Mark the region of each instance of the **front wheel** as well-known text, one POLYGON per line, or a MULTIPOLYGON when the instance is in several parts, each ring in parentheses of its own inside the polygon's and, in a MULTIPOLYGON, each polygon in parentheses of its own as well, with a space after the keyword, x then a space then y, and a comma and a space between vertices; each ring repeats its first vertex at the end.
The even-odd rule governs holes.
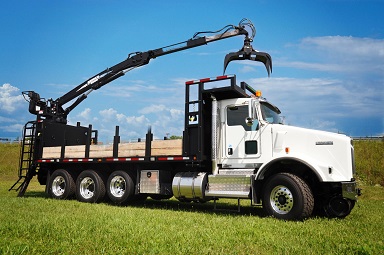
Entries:
POLYGON ((299 220, 311 216, 314 206, 314 199, 311 190, 306 182, 296 175, 288 173, 279 173, 270 177, 265 184, 263 191, 263 208, 268 215, 281 219, 290 220, 299 220))
POLYGON ((101 177, 93 170, 86 170, 81 173, 78 177, 76 183, 76 196, 79 201, 84 202, 95 203, 99 202, 104 198, 105 194, 105 186, 103 181, 101 177))

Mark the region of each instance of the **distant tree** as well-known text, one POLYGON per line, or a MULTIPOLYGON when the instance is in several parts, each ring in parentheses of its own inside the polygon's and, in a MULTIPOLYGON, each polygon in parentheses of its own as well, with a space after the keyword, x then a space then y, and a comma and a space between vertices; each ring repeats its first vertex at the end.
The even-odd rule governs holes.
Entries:
POLYGON ((168 138, 172 140, 177 139, 182 139, 182 136, 179 136, 173 135, 168 138))

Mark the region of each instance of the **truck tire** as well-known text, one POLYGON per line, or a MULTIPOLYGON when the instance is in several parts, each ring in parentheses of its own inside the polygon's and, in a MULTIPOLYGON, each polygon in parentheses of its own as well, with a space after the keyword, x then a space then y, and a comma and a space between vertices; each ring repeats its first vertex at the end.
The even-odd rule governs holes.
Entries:
POLYGON ((73 177, 66 170, 62 169, 56 169, 52 174, 49 179, 48 188, 48 192, 51 197, 57 199, 67 199, 72 197, 75 193, 76 186, 73 177))
POLYGON ((314 198, 311 190, 307 183, 297 176, 289 173, 279 173, 270 177, 265 184, 263 191, 263 208, 268 215, 281 219, 288 220, 300 220, 309 217, 312 213, 314 206, 314 198))
POLYGON ((105 186, 103 181, 101 177, 93 170, 84 170, 78 177, 76 183, 76 196, 78 200, 78 201, 91 203, 95 203, 99 202, 104 198, 105 194, 105 186))
POLYGON ((107 194, 111 201, 117 204, 125 204, 133 199, 135 193, 134 188, 135 188, 134 183, 132 179, 129 174, 123 171, 114 171, 109 177, 107 181, 107 194))

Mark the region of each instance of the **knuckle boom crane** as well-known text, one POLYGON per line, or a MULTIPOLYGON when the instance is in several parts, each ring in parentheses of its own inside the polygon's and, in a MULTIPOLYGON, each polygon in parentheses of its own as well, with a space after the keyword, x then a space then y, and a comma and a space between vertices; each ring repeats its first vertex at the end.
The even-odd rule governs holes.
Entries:
POLYGON ((87 98, 88 94, 96 90, 122 76, 129 71, 135 68, 148 64, 151 59, 196 47, 202 46, 212 42, 229 38, 241 35, 245 36, 243 49, 236 53, 232 53, 225 59, 224 68, 224 72, 229 62, 235 60, 241 60, 245 59, 263 62, 269 75, 272 69, 272 59, 268 53, 261 52, 257 52, 252 48, 251 43, 255 34, 255 29, 253 23, 247 19, 242 19, 238 26, 232 25, 228 25, 218 31, 212 32, 201 32, 195 33, 193 37, 189 40, 160 48, 143 52, 134 52, 129 54, 127 59, 119 63, 100 72, 77 86, 62 96, 54 100, 52 99, 45 101, 41 99, 39 94, 33 91, 27 91, 23 92, 24 97, 29 99, 29 112, 54 122, 67 124, 67 115, 78 105, 87 98), (63 105, 71 101, 77 98, 72 104, 63 110, 63 105), (200 34, 205 34, 207 33, 214 33, 214 35, 199 37, 200 34), (248 30, 253 31, 250 36, 248 30))
POLYGON ((117 125, 112 147, 97 147, 97 131, 79 124, 72 126, 67 124, 67 115, 92 92, 115 80, 134 68, 148 64, 152 59, 236 36, 244 36, 244 45, 239 51, 227 54, 224 60, 224 74, 229 62, 236 60, 249 60, 263 63, 269 76, 272 71, 272 59, 268 53, 256 51, 251 45, 256 32, 255 27, 249 19, 242 19, 238 25, 228 25, 217 31, 198 32, 189 40, 149 51, 130 53, 125 60, 96 74, 57 99, 46 100, 34 91, 24 91, 23 95, 29 103, 29 112, 36 115, 36 120, 27 122, 24 127, 18 181, 9 189, 19 191, 18 196, 23 196, 31 179, 36 175, 40 184, 46 186, 46 192, 54 199, 68 199, 74 196, 80 201, 94 203, 102 201, 107 196, 112 203, 125 204, 150 197, 154 199, 165 199, 173 197, 183 202, 204 202, 221 198, 249 199, 252 205, 262 205, 266 214, 280 219, 297 220, 310 217, 315 210, 331 217, 344 218, 351 212, 360 193, 355 180, 354 148, 351 138, 344 135, 283 125, 279 116, 280 110, 261 96, 261 92, 255 90, 245 82, 236 85, 236 75, 224 75, 185 82, 185 105, 183 138, 177 141, 154 141, 150 128, 145 138, 144 151, 136 151, 120 146, 119 129, 117 125), (160 145, 166 150, 161 152, 154 150, 160 145))

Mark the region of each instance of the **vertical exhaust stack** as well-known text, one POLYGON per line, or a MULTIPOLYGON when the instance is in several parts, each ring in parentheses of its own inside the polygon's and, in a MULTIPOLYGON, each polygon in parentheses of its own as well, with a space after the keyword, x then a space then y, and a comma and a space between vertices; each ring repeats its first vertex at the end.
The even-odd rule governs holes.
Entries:
POLYGON ((218 150, 218 145, 219 133, 218 135, 219 123, 218 108, 218 104, 216 98, 212 95, 211 94, 212 102, 212 148, 211 152, 212 158, 211 156, 212 162, 212 174, 214 175, 218 174, 219 168, 218 170, 217 161, 218 155, 217 148, 218 150))

